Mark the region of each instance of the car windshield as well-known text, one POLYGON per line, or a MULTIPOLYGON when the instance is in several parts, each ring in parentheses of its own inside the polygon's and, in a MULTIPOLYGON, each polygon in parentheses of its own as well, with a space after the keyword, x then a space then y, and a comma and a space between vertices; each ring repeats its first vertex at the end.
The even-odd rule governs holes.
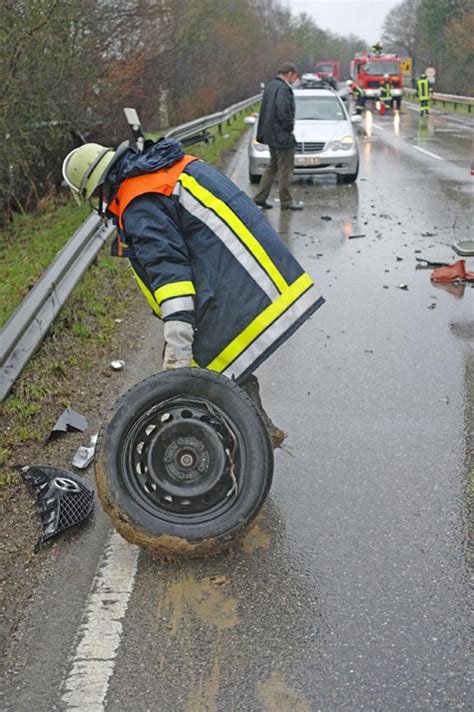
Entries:
POLYGON ((399 62, 394 60, 382 60, 378 61, 368 62, 365 65, 365 71, 367 75, 371 76, 389 74, 399 74, 399 62))
POLYGON ((329 64, 318 64, 317 67, 317 71, 328 73, 332 73, 333 71, 333 65, 329 64))
POLYGON ((301 96, 295 96, 295 120, 347 120, 339 100, 334 96, 309 96, 305 97, 301 96))

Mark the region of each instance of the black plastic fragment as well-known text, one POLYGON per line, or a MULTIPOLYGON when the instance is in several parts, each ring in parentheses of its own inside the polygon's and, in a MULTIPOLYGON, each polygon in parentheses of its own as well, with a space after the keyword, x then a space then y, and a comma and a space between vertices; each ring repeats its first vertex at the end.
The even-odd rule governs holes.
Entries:
POLYGON ((69 430, 74 430, 83 432, 87 429, 88 425, 86 418, 79 413, 70 408, 66 408, 56 422, 45 442, 46 442, 59 436, 63 433, 65 433, 69 430))
POLYGON ((21 475, 24 481, 35 489, 42 528, 42 536, 38 544, 45 541, 69 528, 86 521, 92 513, 94 502, 94 492, 84 480, 76 475, 66 470, 47 466, 33 465, 22 468, 21 475))

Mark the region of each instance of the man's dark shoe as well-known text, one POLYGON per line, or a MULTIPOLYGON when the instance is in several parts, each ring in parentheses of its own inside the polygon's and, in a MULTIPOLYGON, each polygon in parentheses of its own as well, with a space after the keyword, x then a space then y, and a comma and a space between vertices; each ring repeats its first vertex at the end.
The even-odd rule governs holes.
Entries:
POLYGON ((298 202, 289 204, 290 205, 283 205, 282 204, 281 209, 286 210, 302 210, 304 207, 304 203, 301 201, 298 202))
POLYGON ((273 205, 265 201, 254 201, 257 206, 262 209, 272 209, 273 207, 273 205))

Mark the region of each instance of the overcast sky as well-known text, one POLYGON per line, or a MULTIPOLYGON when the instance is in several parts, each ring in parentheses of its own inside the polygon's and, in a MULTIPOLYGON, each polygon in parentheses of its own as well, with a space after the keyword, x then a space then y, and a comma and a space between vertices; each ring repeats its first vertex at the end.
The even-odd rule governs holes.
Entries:
POLYGON ((347 35, 352 33, 373 44, 380 38, 383 20, 390 9, 399 4, 400 0, 285 0, 294 15, 303 12, 313 17, 318 25, 323 29, 328 29, 340 35, 347 35))

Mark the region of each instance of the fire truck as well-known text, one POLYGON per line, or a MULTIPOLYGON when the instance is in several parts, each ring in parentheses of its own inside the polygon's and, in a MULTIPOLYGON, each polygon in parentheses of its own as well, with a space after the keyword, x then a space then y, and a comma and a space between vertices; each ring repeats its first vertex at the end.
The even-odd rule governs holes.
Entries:
POLYGON ((329 80, 332 78, 336 86, 340 79, 340 65, 339 61, 327 60, 317 61, 315 72, 323 79, 329 80))
POLYGON ((384 78, 385 73, 389 75, 392 87, 391 93, 394 98, 395 105, 399 109, 401 105, 402 95, 402 86, 401 61, 399 55, 395 54, 370 53, 365 52, 356 54, 354 58, 351 62, 351 78, 365 90, 365 94, 368 99, 378 100, 380 93, 380 85, 384 78))

